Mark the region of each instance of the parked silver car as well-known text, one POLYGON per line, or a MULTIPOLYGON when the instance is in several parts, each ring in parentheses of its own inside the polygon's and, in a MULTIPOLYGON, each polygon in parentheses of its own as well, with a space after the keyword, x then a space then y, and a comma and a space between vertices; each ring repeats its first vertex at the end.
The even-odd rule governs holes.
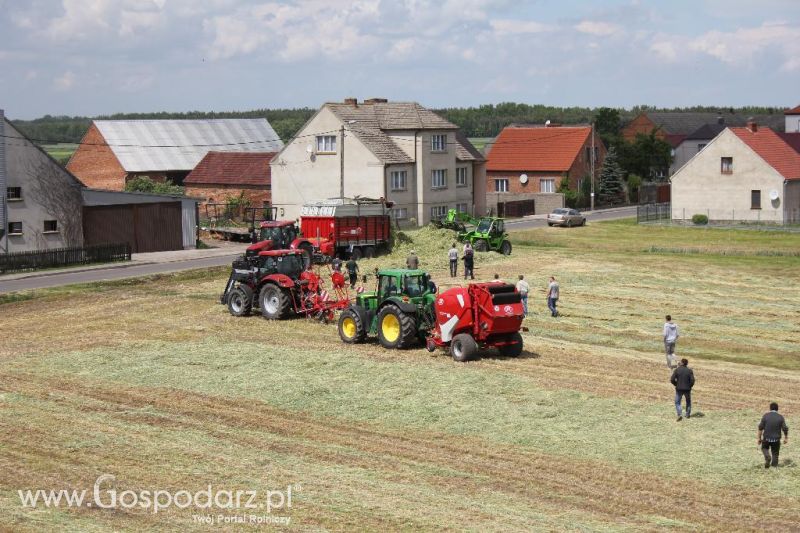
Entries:
POLYGON ((547 222, 548 226, 552 226, 556 225, 569 227, 576 226, 584 226, 586 223, 586 219, 578 210, 567 208, 557 208, 547 216, 547 222))

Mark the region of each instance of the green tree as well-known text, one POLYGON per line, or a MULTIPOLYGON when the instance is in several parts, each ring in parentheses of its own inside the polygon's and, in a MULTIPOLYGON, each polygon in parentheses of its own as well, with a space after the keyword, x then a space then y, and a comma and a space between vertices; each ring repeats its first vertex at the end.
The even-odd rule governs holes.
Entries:
POLYGON ((613 146, 607 152, 599 178, 599 196, 601 203, 608 204, 612 204, 616 202, 621 202, 624 192, 623 184, 624 176, 624 172, 620 166, 616 150, 613 146))
POLYGON ((186 193, 183 187, 175 185, 170 181, 160 182, 153 181, 149 176, 139 176, 127 182, 125 188, 126 192, 137 192, 159 194, 167 194, 177 196, 182 196, 186 193))
POLYGON ((672 148, 670 144, 656 137, 654 130, 649 135, 638 134, 632 143, 621 143, 617 145, 620 158, 620 164, 627 173, 637 174, 647 180, 662 181, 667 180, 668 170, 672 162, 672 148))
POLYGON ((579 192, 570 188, 568 178, 563 178, 559 185, 558 192, 564 194, 565 205, 568 207, 573 208, 577 207, 579 192))

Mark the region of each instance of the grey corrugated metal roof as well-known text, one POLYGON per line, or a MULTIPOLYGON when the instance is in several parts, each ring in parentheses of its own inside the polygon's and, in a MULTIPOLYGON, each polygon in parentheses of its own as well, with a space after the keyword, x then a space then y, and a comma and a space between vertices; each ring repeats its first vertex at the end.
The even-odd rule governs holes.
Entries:
POLYGON ((128 172, 163 171, 191 171, 209 151, 260 152, 278 152, 284 145, 266 119, 209 119, 205 120, 97 120, 93 122, 123 167, 128 172))

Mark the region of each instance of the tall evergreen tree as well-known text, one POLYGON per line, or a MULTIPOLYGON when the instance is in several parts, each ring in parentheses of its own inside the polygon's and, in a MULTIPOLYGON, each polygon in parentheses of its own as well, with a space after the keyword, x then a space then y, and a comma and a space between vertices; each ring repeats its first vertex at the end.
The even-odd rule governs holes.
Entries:
POLYGON ((624 178, 624 173, 620 165, 616 149, 612 146, 608 151, 604 161, 599 179, 599 197, 602 204, 609 204, 623 201, 623 196, 624 186, 623 182, 624 178))

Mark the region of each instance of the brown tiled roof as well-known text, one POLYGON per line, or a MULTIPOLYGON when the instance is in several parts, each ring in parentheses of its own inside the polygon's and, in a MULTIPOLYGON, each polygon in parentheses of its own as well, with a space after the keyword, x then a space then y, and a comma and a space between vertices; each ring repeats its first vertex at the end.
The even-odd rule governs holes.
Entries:
POLYGON ((527 171, 566 172, 571 168, 591 132, 591 127, 505 127, 496 139, 488 156, 486 170, 491 171, 527 171))
POLYGON ((800 154, 790 146, 775 132, 767 127, 759 127, 755 133, 746 127, 735 127, 730 130, 752 149, 766 162, 787 179, 793 180, 800 179, 800 154))
POLYGON ((271 184, 270 162, 276 152, 208 152, 205 156, 184 180, 184 184, 191 184, 258 185, 264 186, 271 184))
POLYGON ((796 106, 796 107, 789 109, 784 112, 785 115, 800 115, 800 105, 796 106))

